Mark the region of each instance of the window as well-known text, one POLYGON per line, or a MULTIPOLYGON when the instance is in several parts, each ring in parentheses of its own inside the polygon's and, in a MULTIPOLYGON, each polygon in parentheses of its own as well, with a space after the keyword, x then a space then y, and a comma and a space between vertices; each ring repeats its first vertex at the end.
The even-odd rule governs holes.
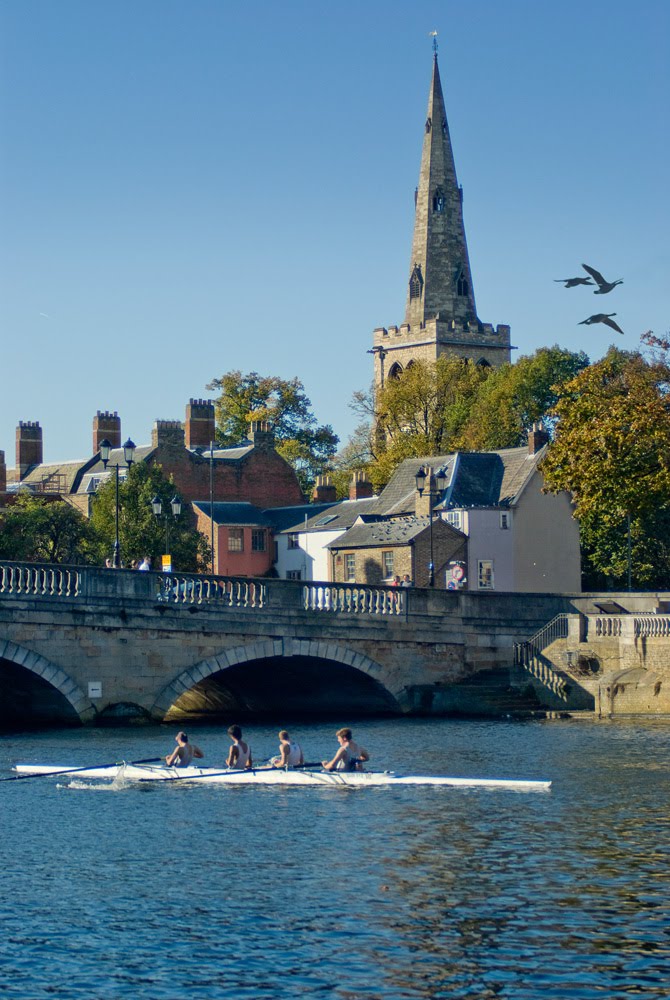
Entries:
POLYGON ((252 534, 251 547, 253 552, 266 552, 266 533, 265 529, 252 529, 252 534))
POLYGON ((458 530, 462 530, 462 511, 458 510, 455 510, 446 512, 446 519, 449 524, 453 527, 458 530))
POLYGON ((511 514, 508 512, 500 512, 500 529, 507 530, 511 528, 511 514))
POLYGON ((291 550, 300 549, 299 540, 299 533, 290 533, 288 536, 288 549, 291 550))
POLYGON ((382 554, 383 578, 393 577, 394 572, 394 554, 392 550, 388 551, 383 551, 382 554))
POLYGON ((355 582, 355 553, 347 553, 345 556, 344 576, 346 582, 355 582))
POLYGON ((420 298, 422 293, 423 281, 420 264, 416 264, 413 269, 410 279, 410 299, 420 298))
POLYGON ((445 206, 445 198, 441 188, 437 188, 435 192, 433 199, 433 211, 439 213, 443 213, 445 206))
POLYGON ((244 529, 240 528, 228 528, 228 552, 244 552, 244 529))
POLYGON ((493 561, 491 560, 478 560, 478 589, 493 590, 494 588, 493 561))
POLYGON ((297 569, 298 570, 286 570, 286 580, 301 580, 301 570, 297 569))
POLYGON ((466 277, 462 271, 461 271, 458 278, 457 285, 457 293, 459 297, 467 297, 469 293, 469 285, 466 277))

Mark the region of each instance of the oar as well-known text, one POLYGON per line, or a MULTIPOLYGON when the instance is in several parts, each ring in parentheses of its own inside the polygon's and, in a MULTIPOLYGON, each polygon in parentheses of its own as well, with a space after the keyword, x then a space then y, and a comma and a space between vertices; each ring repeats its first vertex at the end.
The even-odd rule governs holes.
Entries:
POLYGON ((0 781, 11 781, 22 780, 30 778, 41 778, 84 771, 102 770, 107 768, 124 766, 122 764, 132 764, 137 765, 149 763, 154 763, 164 760, 160 757, 127 762, 123 761, 91 766, 84 766, 73 768, 62 769, 54 771, 39 772, 23 774, 19 774, 7 777, 0 778, 0 781))

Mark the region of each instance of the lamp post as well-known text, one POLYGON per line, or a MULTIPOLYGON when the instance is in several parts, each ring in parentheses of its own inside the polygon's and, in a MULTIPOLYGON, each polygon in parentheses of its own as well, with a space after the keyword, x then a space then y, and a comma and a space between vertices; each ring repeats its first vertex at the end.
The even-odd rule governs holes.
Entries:
MULTIPOLYGON (((115 470, 115 539, 113 555, 113 568, 117 569, 121 566, 120 554, 119 531, 119 468, 128 468, 132 467, 136 446, 129 437, 123 446, 124 459, 125 465, 118 463, 112 466, 115 470)), ((100 456, 106 470, 107 468, 112 448, 111 443, 105 438, 99 445, 100 456)))
MULTIPOLYGON (((162 503, 161 498, 157 495, 152 499, 151 504, 153 513, 158 521, 163 516, 165 523, 166 538, 165 541, 165 555, 170 557, 169 532, 171 520, 176 520, 180 516, 182 509, 182 503, 179 497, 175 495, 170 503, 172 514, 172 519, 168 514, 162 515, 162 503)), ((171 572, 171 560, 167 567, 164 566, 164 571, 171 572)))
POLYGON ((446 477, 443 467, 434 477, 431 467, 420 467, 415 475, 416 490, 421 497, 425 492, 429 499, 429 523, 430 529, 429 536, 430 540, 429 587, 434 588, 434 560, 433 537, 433 498, 440 496, 446 485, 446 477), (428 484, 426 488, 426 480, 428 480, 428 484))

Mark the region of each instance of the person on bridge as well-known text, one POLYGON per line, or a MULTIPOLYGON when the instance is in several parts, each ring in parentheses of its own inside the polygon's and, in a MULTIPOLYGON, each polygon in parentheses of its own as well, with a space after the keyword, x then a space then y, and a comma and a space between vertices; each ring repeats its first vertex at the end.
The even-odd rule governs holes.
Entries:
POLYGON ((176 735, 175 739, 178 745, 172 753, 165 757, 167 766, 185 767, 189 766, 194 758, 203 758, 204 756, 200 748, 188 741, 188 737, 186 733, 182 731, 176 735))
POLYGON ((226 764, 227 768, 240 769, 249 769, 253 767, 251 750, 248 744, 243 740, 241 728, 237 725, 231 725, 228 730, 228 734, 234 743, 230 748, 226 764))
POLYGON ((323 761, 322 765, 326 771, 338 770, 347 771, 364 771, 363 763, 370 760, 368 752, 354 741, 351 729, 342 727, 336 734, 340 747, 331 761, 323 761))
POLYGON ((304 757, 302 749, 298 743, 290 739, 289 733, 285 730, 281 730, 278 735, 280 741, 279 748, 279 755, 271 758, 271 765, 278 768, 285 768, 293 766, 300 766, 304 764, 304 757))

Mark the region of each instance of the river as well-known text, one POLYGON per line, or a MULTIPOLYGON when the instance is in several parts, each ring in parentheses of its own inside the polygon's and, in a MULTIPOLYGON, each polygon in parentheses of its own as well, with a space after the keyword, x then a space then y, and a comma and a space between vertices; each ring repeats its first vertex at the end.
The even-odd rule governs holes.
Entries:
MULTIPOLYGON (((109 1000, 113 998, 234 1000, 402 1000, 511 998, 575 1000, 670 997, 669 819, 670 720, 459 721, 455 720, 358 720, 354 733, 379 766, 405 772, 552 779, 550 792, 413 787, 371 789, 238 787, 160 784, 114 787, 66 776, 2 783, 0 994, 4 1000, 109 1000)), ((153 757, 171 750, 177 726, 118 730, 66 730, 5 735, 0 745, 0 774, 9 776, 12 763, 92 764, 153 757)), ((334 723, 295 727, 309 760, 335 751, 334 723)), ((191 733, 212 765, 222 764, 229 744, 224 729, 206 725, 191 733)), ((258 724, 244 728, 257 760, 276 752, 276 728, 258 724)))

